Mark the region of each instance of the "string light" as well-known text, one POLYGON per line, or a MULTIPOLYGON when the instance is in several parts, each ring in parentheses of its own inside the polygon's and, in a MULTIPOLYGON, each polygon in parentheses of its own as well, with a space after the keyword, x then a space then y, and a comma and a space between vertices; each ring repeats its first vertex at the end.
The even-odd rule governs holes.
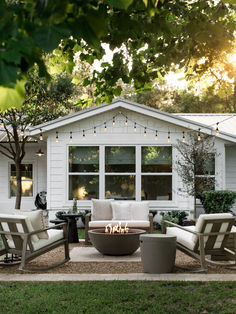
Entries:
POLYGON ((184 144, 186 141, 185 136, 185 132, 183 130, 183 134, 182 141, 184 144))
POLYGON ((39 138, 41 142, 43 140, 42 129, 40 129, 40 137, 39 138))
POLYGON ((93 135, 96 136, 96 127, 94 127, 94 130, 93 135))
POLYGON ((146 136, 147 135, 146 128, 145 126, 144 128, 144 136, 146 136))
POLYGON ((56 131, 56 142, 59 142, 58 133, 58 131, 56 131))
POLYGON ((4 127, 5 125, 4 121, 2 119, 1 121, 1 127, 4 127))
POLYGON ((156 129, 155 140, 158 140, 158 131, 156 129))
POLYGON ((85 134, 85 130, 83 130, 83 139, 84 141, 86 137, 85 134))
POLYGON ((115 123, 115 117, 113 117, 112 124, 114 127, 115 123))
POLYGON ((136 126, 136 122, 134 122, 134 131, 135 133, 137 129, 136 126))
POLYGON ((105 123, 104 121, 104 131, 107 131, 106 121, 105 123))
POLYGON ((125 125, 128 126, 128 119, 126 115, 125 125))
POLYGON ((170 136, 170 131, 168 131, 168 143, 171 141, 170 136))
POLYGON ((218 126, 219 122, 217 122, 216 125, 217 126, 216 129, 216 135, 219 135, 219 130, 218 126))
POLYGON ((68 141, 72 142, 72 130, 70 133, 70 140, 68 141))
POLYGON ((198 132, 198 141, 202 140, 201 139, 200 129, 201 130, 199 127, 198 132))

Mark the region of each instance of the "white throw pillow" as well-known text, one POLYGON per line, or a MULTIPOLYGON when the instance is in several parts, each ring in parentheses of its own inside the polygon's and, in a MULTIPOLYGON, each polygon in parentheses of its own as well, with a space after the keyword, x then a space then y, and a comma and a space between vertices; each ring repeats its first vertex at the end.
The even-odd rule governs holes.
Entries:
POLYGON ((114 200, 113 199, 105 200, 92 199, 92 204, 91 213, 92 215, 91 220, 112 220, 112 209, 111 205, 114 200))
MULTIPOLYGON (((14 211, 14 214, 15 218, 20 219, 20 218, 24 218, 25 220, 28 231, 31 232, 35 231, 32 225, 30 218, 28 216, 21 214, 19 214, 20 210, 16 210, 16 214, 14 211)), ((31 240, 34 242, 38 242, 39 240, 39 238, 36 234, 31 236, 31 240)), ((23 232, 24 234, 24 232, 23 228, 20 228, 20 226, 17 226, 18 230, 18 232, 23 232)), ((23 239, 25 238, 23 237, 22 237, 23 239)))
MULTIPOLYGON (((30 211, 14 210, 14 214, 19 215, 23 215, 28 217, 31 222, 34 231, 38 230, 46 228, 45 227, 43 217, 43 211, 41 210, 30 211)), ((42 231, 44 232, 37 233, 36 236, 40 239, 48 239, 49 237, 47 231, 42 231)))
POLYGON ((149 220, 149 216, 148 218, 149 212, 149 203, 147 202, 133 202, 130 204, 132 215, 134 220, 149 220))
POLYGON ((131 220, 133 219, 131 210, 130 205, 131 204, 119 204, 115 202, 112 203, 112 208, 113 216, 112 220, 131 220))

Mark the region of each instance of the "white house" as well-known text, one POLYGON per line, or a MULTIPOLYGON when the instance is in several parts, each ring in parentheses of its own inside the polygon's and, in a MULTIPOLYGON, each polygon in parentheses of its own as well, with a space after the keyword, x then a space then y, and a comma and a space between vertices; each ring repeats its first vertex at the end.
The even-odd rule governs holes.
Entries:
MULTIPOLYGON (((91 198, 109 198, 133 200, 148 200, 151 209, 164 210, 193 210, 193 201, 190 197, 181 195, 178 190, 182 183, 174 167, 178 155, 175 146, 177 139, 181 140, 184 134, 187 140, 189 132, 197 132, 215 135, 215 145, 217 152, 215 159, 215 165, 210 174, 216 177, 216 189, 225 189, 236 190, 236 114, 171 114, 122 99, 117 99, 111 103, 81 111, 37 126, 30 129, 29 133, 31 137, 38 138, 38 143, 29 143, 26 148, 26 156, 24 160, 25 175, 23 179, 23 189, 22 208, 28 209, 35 208, 34 203, 36 194, 41 191, 47 191, 47 206, 51 211, 71 207, 75 196, 78 200, 78 204, 81 209, 90 209, 91 198), (41 157, 36 157, 35 152, 40 148, 46 154, 41 157), (217 125, 221 133, 216 135, 217 125), (44 140, 39 140, 41 134, 44 140)), ((9 211, 13 209, 15 200, 14 193, 15 184, 14 175, 14 166, 10 160, 0 155, 0 211, 9 211)))

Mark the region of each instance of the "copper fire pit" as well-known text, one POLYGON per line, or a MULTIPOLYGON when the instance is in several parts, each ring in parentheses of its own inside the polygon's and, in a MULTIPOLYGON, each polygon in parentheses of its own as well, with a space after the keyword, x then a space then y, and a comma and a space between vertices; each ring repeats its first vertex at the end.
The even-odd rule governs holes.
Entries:
POLYGON ((101 253, 105 255, 111 255, 115 256, 124 255, 130 255, 134 253, 138 249, 140 245, 139 236, 147 232, 145 230, 135 229, 129 229, 127 233, 105 233, 105 229, 96 229, 88 231, 91 242, 97 250, 101 253))

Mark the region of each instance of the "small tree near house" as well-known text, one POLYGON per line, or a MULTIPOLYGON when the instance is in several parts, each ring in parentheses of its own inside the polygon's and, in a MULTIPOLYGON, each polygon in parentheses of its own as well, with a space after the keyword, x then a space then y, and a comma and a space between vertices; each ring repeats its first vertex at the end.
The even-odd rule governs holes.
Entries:
POLYGON ((0 143, 0 153, 14 162, 16 174, 16 192, 15 209, 20 209, 22 193, 22 162, 25 156, 25 148, 26 144, 35 140, 28 137, 26 131, 29 126, 43 123, 67 114, 75 110, 73 103, 70 101, 74 93, 74 86, 71 81, 70 77, 62 75, 58 76, 51 80, 50 84, 44 79, 40 78, 36 72, 32 72, 26 85, 26 97, 23 106, 19 109, 11 109, 3 113, 0 112, 0 129, 1 133, 5 133, 5 136, 2 135, 0 143))
POLYGON ((178 145, 175 146, 179 154, 179 157, 176 163, 176 170, 182 181, 183 187, 178 189, 180 190, 178 191, 186 193, 194 198, 194 218, 196 218, 196 200, 203 191, 210 190, 214 189, 215 185, 215 155, 216 153, 214 143, 214 137, 207 135, 203 135, 199 138, 198 134, 189 134, 186 142, 178 141, 178 145))

